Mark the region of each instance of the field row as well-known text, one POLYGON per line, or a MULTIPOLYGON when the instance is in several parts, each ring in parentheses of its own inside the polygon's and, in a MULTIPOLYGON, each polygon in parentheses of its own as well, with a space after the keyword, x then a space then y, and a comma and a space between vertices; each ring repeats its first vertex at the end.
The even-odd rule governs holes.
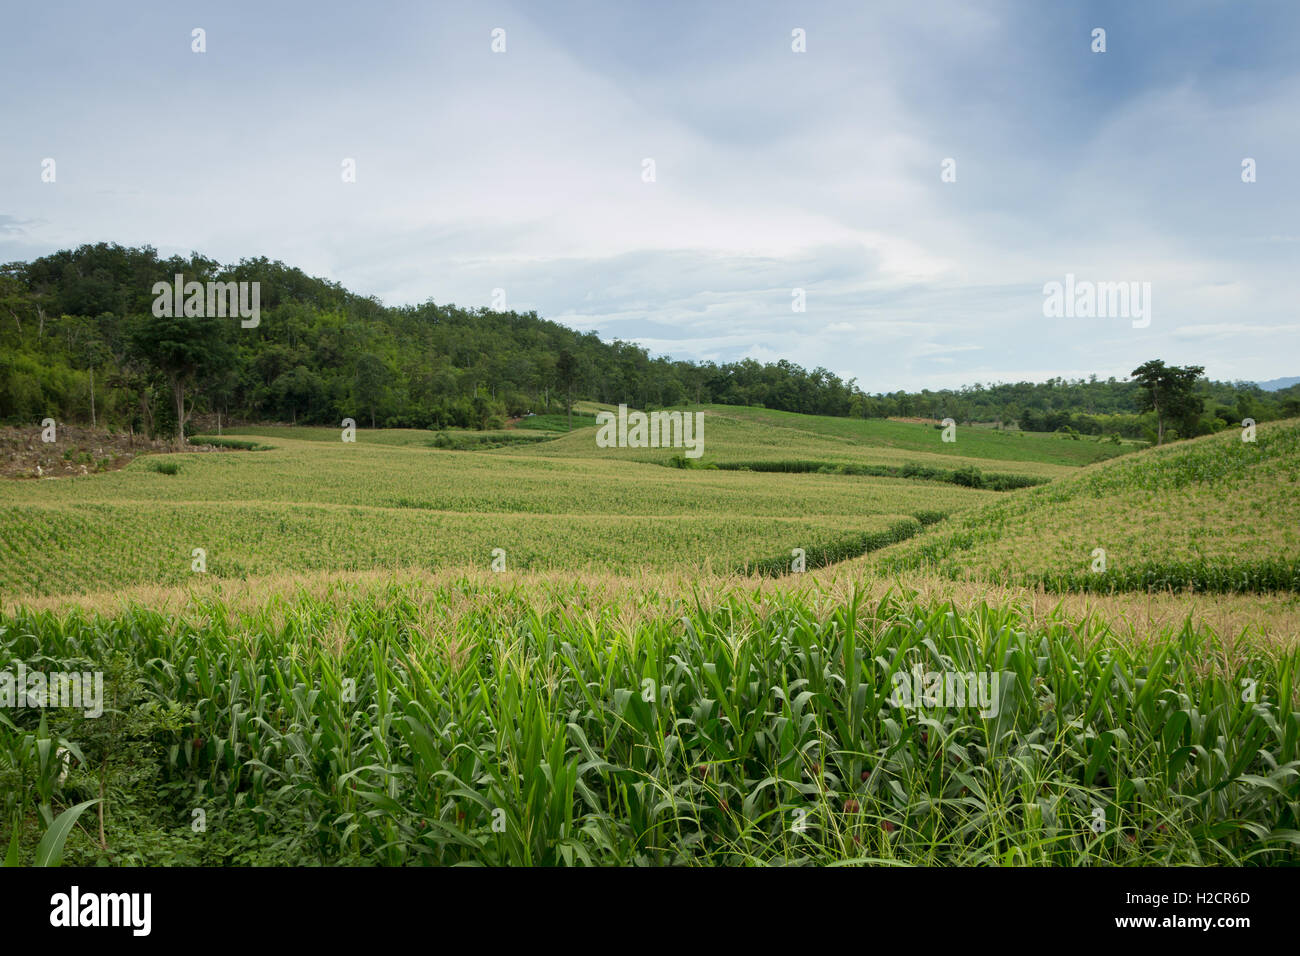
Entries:
POLYGON ((818 515, 793 518, 684 515, 661 517, 602 515, 463 514, 425 510, 268 503, 128 503, 11 509, 5 519, 6 546, 0 553, 0 593, 9 596, 80 593, 139 584, 177 585, 206 576, 232 578, 298 571, 465 567, 490 568, 496 548, 503 551, 504 570, 545 569, 636 571, 653 569, 788 570, 793 548, 805 549, 808 568, 860 554, 918 533, 923 523, 908 515, 818 515), (194 572, 194 549, 203 549, 204 572, 194 572))
POLYGON ((1063 589, 1114 590, 1186 588, 1220 591, 1300 590, 1300 425, 1290 422, 1261 425, 1256 443, 1243 443, 1235 433, 1204 438, 1113 462, 1043 487, 1020 492, 955 518, 931 533, 867 559, 873 568, 889 573, 905 570, 935 572, 957 578, 974 577, 1063 589))
POLYGON ((775 475, 665 469, 618 458, 607 461, 550 460, 490 452, 461 452, 360 444, 332 444, 275 439, 275 448, 267 451, 172 455, 139 459, 117 473, 49 481, 16 481, 0 486, 0 504, 6 506, 138 502, 299 502, 478 513, 657 515, 703 514, 796 517, 805 514, 911 514, 923 511, 950 512, 996 498, 995 493, 930 482, 849 476, 775 475), (176 469, 176 474, 163 474, 159 468, 176 469))
MULTIPOLYGON (((887 421, 825 418, 711 405, 704 413, 703 463, 725 464, 782 460, 814 460, 831 464, 883 465, 900 468, 909 463, 945 470, 969 468, 1047 478, 1073 473, 1079 466, 1118 455, 1132 447, 1085 441, 1071 441, 1055 435, 993 432, 987 429, 959 428, 954 443, 943 442, 941 431, 930 426, 887 421)), ((493 453, 555 458, 612 459, 664 463, 683 452, 672 448, 596 448, 594 427, 542 443, 493 453)))

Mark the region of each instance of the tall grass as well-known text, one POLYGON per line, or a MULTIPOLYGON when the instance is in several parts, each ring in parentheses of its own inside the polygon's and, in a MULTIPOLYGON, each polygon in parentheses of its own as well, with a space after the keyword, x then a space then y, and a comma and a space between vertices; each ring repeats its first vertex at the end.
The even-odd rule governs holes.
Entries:
POLYGON ((0 618, 0 670, 21 659, 31 668, 103 668, 112 705, 98 721, 62 711, 15 710, 0 720, 0 838, 28 860, 58 809, 102 797, 103 829, 75 829, 65 851, 68 862, 479 864, 724 864, 893 861, 920 864, 1300 863, 1300 715, 1295 706, 1296 654, 1234 648, 1189 625, 1153 646, 1133 647, 1089 623, 1031 626, 1016 608, 926 603, 909 594, 833 601, 813 587, 779 594, 701 593, 669 610, 590 601, 579 584, 547 601, 525 586, 461 583, 433 589, 395 586, 339 604, 302 596, 245 616, 216 601, 183 620, 140 608, 110 616, 21 612, 0 618), (916 669, 1000 674, 997 716, 960 708, 899 709, 888 700, 894 673, 916 669), (59 746, 75 755, 63 784, 50 761, 59 746))

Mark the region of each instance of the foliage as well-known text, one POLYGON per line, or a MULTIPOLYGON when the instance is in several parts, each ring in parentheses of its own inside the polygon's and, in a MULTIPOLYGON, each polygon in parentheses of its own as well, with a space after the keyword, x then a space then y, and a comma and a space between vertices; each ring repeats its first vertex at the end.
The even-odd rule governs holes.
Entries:
MULTIPOLYGON (((89 722, 53 713, 51 732, 85 754, 51 802, 79 802, 101 759, 109 760, 104 835, 73 829, 65 853, 71 863, 476 864, 528 865, 906 863, 925 865, 1278 864, 1300 862, 1300 715, 1295 706, 1296 652, 1227 651, 1215 635, 1187 626, 1150 645, 1121 643, 1093 622, 1031 619, 1014 607, 928 603, 902 592, 871 605, 855 594, 835 601, 813 589, 759 595, 741 587, 678 602, 654 599, 632 620, 576 583, 554 589, 462 582, 431 590, 393 586, 340 601, 300 596, 248 616, 216 601, 182 620, 139 608, 108 617, 23 613, 0 617, 0 645, 6 657, 55 665, 117 666, 134 689, 115 744, 89 722), (895 676, 916 671, 998 674, 995 714, 961 706, 897 706, 889 699, 895 676), (144 772, 126 774, 132 751, 144 772)), ((35 837, 39 784, 25 755, 45 716, 22 710, 0 725, 0 759, 8 774, 6 827, 20 819, 23 845, 35 837)))
POLYGON ((1192 433, 1203 409, 1204 400, 1195 393, 1195 386, 1204 369, 1200 366, 1167 366, 1160 360, 1150 360, 1131 372, 1139 386, 1139 406, 1141 410, 1154 412, 1157 419, 1157 444, 1163 444, 1166 422, 1176 423, 1184 435, 1192 433))

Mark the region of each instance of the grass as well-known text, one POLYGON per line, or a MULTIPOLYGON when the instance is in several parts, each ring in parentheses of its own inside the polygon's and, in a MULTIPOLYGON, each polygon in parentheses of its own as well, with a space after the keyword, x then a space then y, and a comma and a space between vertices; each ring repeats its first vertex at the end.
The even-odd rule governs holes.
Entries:
MULTIPOLYGON (((543 441, 553 436, 548 430, 528 428, 475 430, 450 428, 441 430, 419 429, 370 429, 358 427, 354 430, 356 444, 408 447, 472 447, 493 443, 499 447, 514 442, 543 441)), ((343 428, 316 426, 253 425, 224 429, 224 436, 245 436, 342 444, 343 428)), ((197 443, 219 444, 220 437, 204 435, 192 438, 197 443)))
POLYGON ((47 482, 16 482, 0 485, 6 547, 0 551, 0 594, 13 596, 85 591, 147 583, 180 584, 190 577, 193 548, 206 550, 208 575, 238 578, 284 570, 486 567, 494 548, 506 549, 509 568, 612 569, 632 573, 655 568, 743 568, 794 548, 854 556, 856 542, 878 541, 885 530, 979 504, 996 496, 994 492, 896 479, 832 475, 787 475, 667 469, 637 462, 551 459, 487 452, 440 451, 400 444, 332 442, 276 436, 273 448, 250 455, 183 453, 165 456, 175 474, 159 475, 145 458, 114 474, 47 482))
POLYGON ((219 600, 198 600, 184 616, 137 607, 107 615, 21 611, 0 616, 0 669, 17 659, 48 669, 103 669, 112 706, 102 722, 65 711, 12 710, 0 717, 0 790, 7 795, 0 836, 26 862, 58 810, 102 797, 104 826, 75 828, 64 852, 69 864, 522 864, 526 865, 902 863, 928 865, 1248 864, 1298 862, 1300 716, 1295 707, 1296 652, 1233 645, 1188 624, 1136 649, 1097 624, 1029 620, 1014 606, 929 601, 913 593, 827 593, 814 581, 774 592, 743 583, 688 591, 624 590, 613 603, 584 580, 548 584, 476 577, 413 584, 396 581, 324 596, 285 593, 249 613, 219 600), (997 714, 985 717, 968 707, 897 706, 889 698, 895 675, 914 670, 999 674, 997 714), (62 745, 74 754, 63 784, 49 755, 62 745))
POLYGON ((1060 465, 1079 466, 1109 459, 1132 450, 1131 444, 1119 446, 1089 438, 1076 441, 1053 433, 1009 431, 973 426, 957 426, 954 443, 941 442, 941 429, 934 425, 881 419, 860 419, 804 415, 774 410, 732 406, 708 405, 701 407, 720 417, 770 428, 783 428, 861 445, 1004 462, 1043 462, 1060 465))
MULTIPOLYGON (((521 425, 527 429, 543 431, 551 434, 566 433, 570 431, 570 417, 565 414, 546 414, 544 415, 533 415, 522 420, 521 425)), ((571 422, 573 429, 594 427, 596 423, 595 412, 580 411, 575 407, 571 422)))
MULTIPOLYGON (((899 470, 909 465, 949 472, 968 468, 997 471, 1043 479, 1065 476, 1083 466, 1130 451, 1132 446, 1086 441, 1072 441, 1053 434, 1014 432, 958 427, 955 442, 943 443, 941 431, 929 425, 883 420, 842 419, 730 406, 687 406, 686 411, 701 411, 704 416, 704 454, 700 464, 743 467, 753 462, 814 461, 831 466, 882 466, 899 470)), ((536 456, 667 463, 679 449, 596 448, 594 426, 518 452, 536 456)))
POLYGON ((910 462, 901 466, 858 464, 836 464, 804 460, 780 460, 774 461, 724 463, 712 466, 724 470, 745 470, 762 472, 867 475, 881 477, 900 477, 945 482, 962 486, 1002 491, 1044 484, 1050 479, 1032 476, 1003 473, 985 473, 972 466, 955 469, 942 469, 910 462))
POLYGON ((268 450, 274 446, 258 442, 220 436, 207 435, 193 436, 190 440, 194 444, 208 445, 214 447, 234 450, 253 451, 259 451, 268 450))
POLYGON ((1256 443, 1244 443, 1237 432, 1208 436, 1117 460, 968 512, 936 532, 878 554, 871 567, 887 574, 905 570, 1037 584, 1056 590, 1104 591, 1189 589, 1225 592, 1300 591, 1300 422, 1293 420, 1260 425, 1256 443), (1105 569, 1097 562, 1096 548, 1104 551, 1105 569))

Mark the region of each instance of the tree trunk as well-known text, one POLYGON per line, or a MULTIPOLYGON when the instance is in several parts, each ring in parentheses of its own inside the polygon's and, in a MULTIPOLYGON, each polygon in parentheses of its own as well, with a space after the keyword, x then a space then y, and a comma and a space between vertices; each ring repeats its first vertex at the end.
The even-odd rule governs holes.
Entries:
POLYGON ((152 438, 154 431, 154 423, 152 406, 147 389, 141 389, 140 404, 142 419, 146 436, 152 438))
POLYGON ((175 395, 177 411, 177 424, 176 443, 178 448, 183 448, 186 443, 184 432, 184 425, 185 421, 184 410, 184 385, 178 381, 173 385, 175 395))

